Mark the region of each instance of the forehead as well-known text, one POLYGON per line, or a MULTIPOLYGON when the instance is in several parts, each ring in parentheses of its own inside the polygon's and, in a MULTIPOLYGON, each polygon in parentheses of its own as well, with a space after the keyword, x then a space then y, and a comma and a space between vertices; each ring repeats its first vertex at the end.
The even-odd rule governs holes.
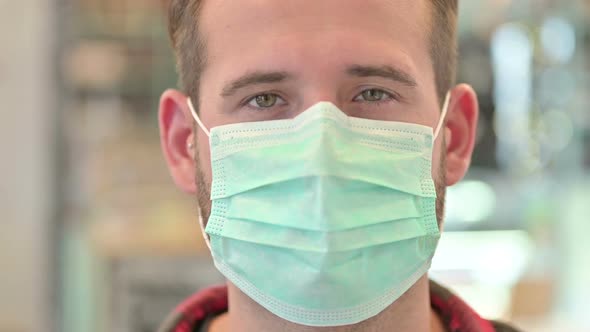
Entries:
POLYGON ((426 1, 422 0, 199 0, 204 1, 203 16, 199 17, 204 26, 211 28, 220 28, 227 31, 236 28, 243 31, 272 25, 277 28, 281 26, 295 28, 305 28, 301 23, 311 29, 315 27, 345 24, 350 27, 376 29, 386 32, 395 32, 402 27, 413 28, 423 26, 425 18, 426 1))
POLYGON ((428 5, 425 0, 205 0, 199 19, 199 28, 207 46, 207 69, 227 70, 240 67, 269 65, 268 70, 272 66, 297 67, 306 64, 328 69, 330 64, 341 62, 354 62, 389 61, 415 75, 420 80, 418 69, 428 68, 430 61, 428 50, 428 28, 430 20, 428 5))

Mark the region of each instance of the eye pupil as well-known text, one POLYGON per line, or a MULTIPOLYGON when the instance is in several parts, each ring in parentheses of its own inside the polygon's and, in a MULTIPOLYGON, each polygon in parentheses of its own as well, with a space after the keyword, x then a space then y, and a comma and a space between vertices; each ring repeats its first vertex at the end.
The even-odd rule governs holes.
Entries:
POLYGON ((277 97, 276 95, 270 94, 262 94, 264 95, 260 95, 256 96, 256 103, 259 107, 263 107, 266 108, 271 107, 276 103, 277 97))
POLYGON ((361 94, 363 94, 363 98, 368 101, 378 101, 382 99, 383 97, 383 91, 376 89, 368 89, 370 90, 366 90, 361 94))

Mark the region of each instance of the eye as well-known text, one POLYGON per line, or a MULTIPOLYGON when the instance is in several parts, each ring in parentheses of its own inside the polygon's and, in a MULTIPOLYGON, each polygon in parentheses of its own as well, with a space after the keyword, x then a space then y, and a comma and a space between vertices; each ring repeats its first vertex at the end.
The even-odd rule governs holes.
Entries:
POLYGON ((270 108, 274 106, 279 102, 280 103, 285 101, 277 95, 272 93, 265 93, 256 96, 250 99, 247 103, 250 107, 259 109, 262 108, 270 108))
POLYGON ((354 98, 354 101, 364 102, 377 102, 384 101, 390 99, 394 99, 392 95, 391 94, 380 89, 376 89, 372 88, 374 89, 369 89, 365 90, 360 94, 354 98))

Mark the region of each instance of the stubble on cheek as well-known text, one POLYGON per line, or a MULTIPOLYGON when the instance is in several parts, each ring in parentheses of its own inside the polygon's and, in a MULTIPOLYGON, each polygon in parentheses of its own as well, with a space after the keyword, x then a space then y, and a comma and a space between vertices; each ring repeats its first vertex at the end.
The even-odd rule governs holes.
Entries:
POLYGON ((442 226, 444 218, 444 213, 446 190, 446 155, 444 151, 440 154, 440 163, 438 169, 438 175, 436 179, 434 179, 436 192, 436 213, 439 230, 442 230, 442 226))
MULTIPOLYGON (((203 219, 204 225, 205 227, 210 216, 211 211, 211 207, 210 192, 211 182, 207 182, 204 174, 200 160, 199 154, 199 150, 200 149, 196 148, 194 161, 196 166, 195 173, 195 182, 197 190, 197 201, 200 215, 203 219)), ((194 146, 197 147, 198 145, 195 139, 194 146)))

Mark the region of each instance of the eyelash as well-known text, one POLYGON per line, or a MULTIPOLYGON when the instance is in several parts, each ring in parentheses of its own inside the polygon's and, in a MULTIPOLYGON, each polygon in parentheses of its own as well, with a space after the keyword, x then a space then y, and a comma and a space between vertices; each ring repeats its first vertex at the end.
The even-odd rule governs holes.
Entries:
POLYGON ((385 99, 376 101, 360 101, 363 103, 367 103, 378 106, 393 101, 399 101, 400 99, 398 95, 394 93, 389 92, 383 89, 377 88, 366 88, 356 95, 353 99, 353 101, 359 97, 365 92, 371 90, 382 92, 386 97, 385 99))
MULTIPOLYGON (((245 107, 251 110, 258 111, 266 109, 271 109, 277 106, 276 104, 271 107, 266 108, 262 107, 256 107, 249 105, 252 101, 256 99, 257 97, 267 95, 273 95, 282 100, 286 104, 285 98, 284 98, 279 94, 275 92, 269 91, 265 92, 259 93, 251 97, 246 98, 241 104, 241 107, 245 107)), ((283 105, 278 105, 280 106, 285 106, 283 105)))
MULTIPOLYGON (((376 88, 368 88, 363 90, 354 97, 353 101, 363 94, 365 92, 369 90, 376 90, 384 93, 387 97, 386 99, 377 101, 363 101, 363 103, 369 103, 378 106, 393 101, 399 101, 400 97, 397 94, 386 91, 382 89, 376 88)), ((286 100, 278 94, 273 92, 263 92, 248 98, 243 101, 241 106, 254 110, 258 111, 266 108, 262 107, 255 107, 250 105, 250 101, 251 102, 260 96, 269 95, 273 95, 284 101, 286 100)), ((274 106, 268 107, 268 109, 272 108, 277 105, 272 105, 274 106)), ((282 104, 278 106, 283 106, 282 104)))

